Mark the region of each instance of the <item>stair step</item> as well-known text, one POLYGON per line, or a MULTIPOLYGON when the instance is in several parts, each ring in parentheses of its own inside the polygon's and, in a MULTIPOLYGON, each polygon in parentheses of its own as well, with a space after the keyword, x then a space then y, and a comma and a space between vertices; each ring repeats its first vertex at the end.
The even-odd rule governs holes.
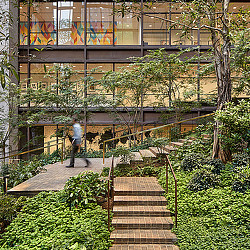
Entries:
POLYGON ((126 191, 125 190, 123 191, 116 191, 115 189, 115 196, 160 196, 164 194, 166 192, 162 190, 153 190, 149 191, 145 190, 146 191, 140 190, 135 191, 137 190, 126 191))
POLYGON ((111 234, 111 240, 113 240, 115 244, 144 244, 148 244, 146 243, 152 244, 156 243, 163 244, 168 244, 175 243, 177 240, 176 236, 169 230, 150 230, 138 229, 122 230, 116 229, 118 230, 114 230, 111 234))
POLYGON ((146 205, 151 206, 167 205, 167 200, 162 196, 115 196, 114 199, 114 205, 131 206, 133 205, 142 206, 146 205))
POLYGON ((112 250, 179 250, 179 247, 171 244, 115 244, 109 249, 112 250))
POLYGON ((165 192, 159 184, 155 177, 116 177, 114 181, 114 188, 115 196, 127 196, 125 195, 134 196, 156 196, 161 195, 165 192))
POLYGON ((168 145, 163 147, 165 148, 164 149, 169 153, 171 153, 171 152, 176 150, 178 149, 172 146, 168 145))
POLYGON ((140 217, 136 216, 138 217, 114 217, 112 221, 112 226, 116 229, 164 229, 172 229, 173 225, 173 220, 169 217, 140 217))
POLYGON ((210 139, 211 137, 211 135, 207 134, 202 134, 203 139, 210 139))
POLYGON ((132 158, 131 161, 136 162, 143 162, 143 158, 142 158, 140 153, 138 152, 132 152, 131 154, 132 158))
POLYGON ((184 143, 178 142, 171 142, 171 146, 175 147, 179 147, 183 146, 184 143))
POLYGON ((142 158, 155 158, 156 156, 149 150, 147 149, 143 149, 145 150, 139 150, 140 153, 142 158))
POLYGON ((190 139, 179 139, 178 141, 182 143, 187 143, 189 145, 194 141, 190 139))
POLYGON ((150 216, 155 216, 153 217, 162 216, 169 216, 171 215, 169 210, 167 210, 165 206, 114 206, 113 209, 114 217, 119 216, 119 217, 124 216, 145 216, 143 217, 150 216))
POLYGON ((166 150, 162 148, 162 150, 161 148, 159 153, 159 149, 156 147, 149 147, 149 149, 156 157, 162 154, 169 154, 166 150))

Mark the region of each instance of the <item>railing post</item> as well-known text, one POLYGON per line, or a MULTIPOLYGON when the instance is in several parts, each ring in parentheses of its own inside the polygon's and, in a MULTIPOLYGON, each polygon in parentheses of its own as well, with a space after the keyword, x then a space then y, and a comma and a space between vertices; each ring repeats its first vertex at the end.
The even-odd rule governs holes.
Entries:
POLYGON ((175 178, 175 226, 177 229, 177 181, 175 178))
POLYGON ((105 164, 105 148, 106 144, 105 146, 105 140, 103 143, 103 164, 105 164))
POLYGON ((108 178, 108 230, 110 233, 110 181, 108 178))
POLYGON ((168 192, 168 159, 166 154, 166 195, 168 192))
POLYGON ((48 146, 48 154, 50 154, 50 142, 49 141, 47 142, 48 146))
POLYGON ((8 184, 8 180, 9 176, 4 176, 3 179, 3 191, 5 195, 7 192, 8 184))
POLYGON ((63 164, 63 160, 64 156, 63 158, 64 152, 64 141, 62 141, 61 146, 61 164, 63 164))
POLYGON ((65 156, 66 153, 66 144, 65 137, 63 137, 63 159, 66 155, 65 156))

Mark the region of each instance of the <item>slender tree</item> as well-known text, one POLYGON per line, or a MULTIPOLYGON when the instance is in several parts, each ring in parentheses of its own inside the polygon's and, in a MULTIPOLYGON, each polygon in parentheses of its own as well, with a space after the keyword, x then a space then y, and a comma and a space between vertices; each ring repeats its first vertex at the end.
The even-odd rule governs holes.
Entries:
MULTIPOLYGON (((246 29, 249 22, 249 11, 245 10, 237 10, 237 15, 229 11, 230 0, 193 0, 189 1, 179 0, 176 1, 172 0, 173 4, 177 4, 179 9, 181 10, 182 17, 180 19, 176 20, 169 19, 161 16, 154 15, 154 18, 157 18, 169 23, 170 28, 177 27, 182 27, 182 36, 190 37, 190 30, 195 30, 199 31, 206 28, 210 33, 210 38, 212 43, 214 67, 217 80, 217 110, 223 110, 226 104, 231 101, 232 97, 231 57, 231 52, 235 34, 238 31, 246 29)), ((232 159, 230 150, 225 150, 223 146, 223 141, 219 138, 220 130, 220 122, 216 120, 214 127, 214 135, 213 158, 219 158, 225 162, 232 159)), ((142 13, 149 16, 152 14, 143 13, 143 10, 136 6, 131 6, 129 7, 124 4, 121 8, 117 9, 115 12, 123 15, 128 12, 132 12, 136 16, 140 17, 142 13)), ((151 9, 155 2, 146 2, 144 6, 149 9, 151 9)))

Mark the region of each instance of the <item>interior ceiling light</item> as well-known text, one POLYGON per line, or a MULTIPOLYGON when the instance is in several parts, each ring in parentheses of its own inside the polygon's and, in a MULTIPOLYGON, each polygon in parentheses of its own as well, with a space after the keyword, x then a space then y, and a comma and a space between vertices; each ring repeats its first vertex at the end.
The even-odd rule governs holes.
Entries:
POLYGON ((23 7, 20 7, 21 10, 23 7))
POLYGON ((75 5, 73 8, 74 9, 76 9, 75 5))
POLYGON ((46 9, 49 9, 48 5, 47 7, 46 5, 46 9))
POLYGON ((76 18, 81 18, 79 16, 76 18))
POLYGON ((150 27, 152 27, 151 23, 149 26, 150 27))
POLYGON ((233 9, 236 9, 238 7, 233 7, 233 9))

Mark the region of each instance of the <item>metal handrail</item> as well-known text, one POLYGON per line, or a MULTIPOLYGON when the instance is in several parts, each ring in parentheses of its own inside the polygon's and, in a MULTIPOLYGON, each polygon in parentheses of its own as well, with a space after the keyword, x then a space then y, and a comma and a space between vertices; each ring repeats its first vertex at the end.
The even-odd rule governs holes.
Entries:
POLYGON ((171 171, 173 175, 175 183, 175 226, 177 229, 177 212, 178 214, 177 205, 177 179, 174 172, 173 168, 170 161, 168 157, 168 155, 166 155, 166 195, 168 192, 168 166, 170 166, 171 171))
MULTIPOLYGON (((65 137, 61 138, 58 139, 63 141, 62 142, 58 142, 55 144, 42 147, 34 149, 28 151, 22 152, 16 154, 10 155, 0 158, 0 160, 7 159, 5 158, 10 158, 25 154, 32 152, 34 152, 45 148, 49 148, 53 146, 61 145, 61 164, 63 164, 64 152, 65 141, 65 137)), ((3 189, 4 193, 7 193, 7 179, 10 177, 8 176, 2 176, 4 177, 0 177, 1 178, 3 179, 4 183, 4 187, 3 189)), ((57 140, 52 140, 55 141, 57 140)), ((46 142, 49 143, 51 142, 46 142)))
MULTIPOLYGON (((26 151, 17 153, 12 155, 4 156, 6 157, 1 157, 0 160, 7 159, 5 158, 10 158, 25 154, 37 151, 45 148, 49 148, 53 146, 62 145, 62 152, 61 157, 62 155, 61 163, 63 163, 63 147, 65 143, 65 138, 59 138, 58 140, 62 140, 62 142, 59 142, 55 144, 51 144, 53 145, 49 144, 48 146, 45 146, 38 148, 26 151)), ((52 142, 57 141, 57 140, 51 140, 53 141, 46 142, 44 143, 48 143, 52 142)))
MULTIPOLYGON (((49 144, 52 142, 56 142, 60 140, 65 140, 65 138, 58 138, 58 139, 46 142, 43 143, 48 144, 50 145, 42 147, 35 149, 31 150, 22 152, 18 152, 18 153, 10 155, 3 157, 0 158, 0 160, 13 157, 24 154, 39 150, 43 149, 44 148, 49 148, 53 146, 56 146, 62 143, 61 141, 59 144, 59 142, 53 145, 49 144)), ((9 152, 11 153, 14 151, 9 152)))
POLYGON ((111 208, 110 203, 110 197, 112 200, 113 194, 113 186, 114 176, 113 172, 114 168, 114 157, 112 154, 112 158, 111 165, 109 170, 108 181, 108 228, 109 232, 111 231, 110 228, 110 206, 111 208), (111 198, 110 196, 111 194, 111 198))
POLYGON ((192 118, 184 120, 177 122, 172 123, 149 129, 137 132, 132 133, 130 134, 117 137, 106 140, 103 143, 103 165, 105 162, 105 157, 106 143, 112 141, 117 140, 123 138, 130 137, 136 135, 142 134, 151 131, 158 130, 160 129, 169 127, 170 128, 176 125, 186 122, 196 120, 198 119, 207 117, 215 115, 213 114, 215 113, 211 113, 209 114, 192 118))

